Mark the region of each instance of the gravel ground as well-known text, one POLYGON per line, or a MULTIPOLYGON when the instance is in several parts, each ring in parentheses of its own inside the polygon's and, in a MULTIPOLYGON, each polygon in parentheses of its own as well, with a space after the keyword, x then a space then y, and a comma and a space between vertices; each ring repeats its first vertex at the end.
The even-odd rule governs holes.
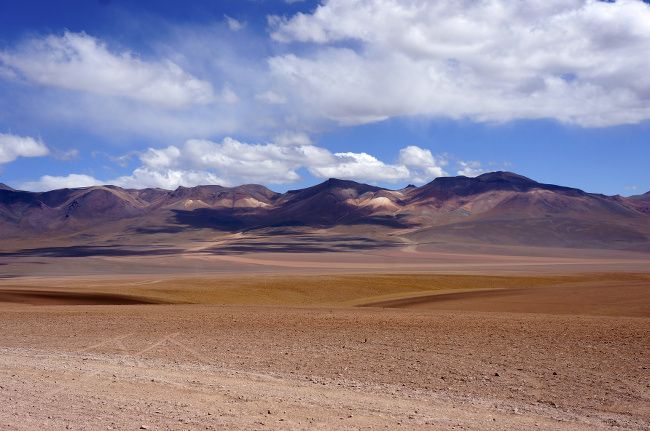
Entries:
POLYGON ((650 318, 466 311, 359 308, 310 308, 186 305, 36 306, 0 304, 0 429, 362 429, 505 430, 542 429, 555 430, 650 429, 650 318))

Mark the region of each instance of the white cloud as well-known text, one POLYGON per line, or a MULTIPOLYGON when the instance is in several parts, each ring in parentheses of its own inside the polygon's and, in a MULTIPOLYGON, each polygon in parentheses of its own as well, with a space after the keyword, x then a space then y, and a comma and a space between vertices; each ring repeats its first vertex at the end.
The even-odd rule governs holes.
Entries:
POLYGON ((41 141, 30 137, 26 137, 9 134, 0 133, 0 164, 11 162, 15 160, 19 157, 37 157, 49 155, 49 150, 45 144, 41 141))
POLYGON ((162 149, 156 149, 150 148, 140 156, 140 158, 144 165, 150 168, 157 169, 172 167, 181 156, 181 152, 176 146, 172 146, 162 149))
POLYGON ((61 37, 53 35, 40 39, 31 39, 11 51, 0 52, 0 65, 27 80, 38 84, 102 95, 115 96, 168 108, 179 108, 196 104, 206 104, 214 99, 213 89, 210 83, 199 79, 186 72, 174 62, 167 60, 145 61, 128 51, 115 53, 110 51, 104 43, 84 33, 65 32, 61 37))
POLYGON ((460 175, 470 177, 475 177, 482 174, 486 172, 479 161, 458 161, 459 168, 456 175, 460 175))
POLYGON ((368 153, 342 152, 333 153, 314 144, 306 133, 287 132, 276 136, 273 142, 258 144, 245 143, 228 137, 219 142, 195 139, 186 141, 183 145, 160 148, 150 148, 139 154, 140 164, 131 174, 103 181, 87 175, 73 174, 66 176, 42 176, 40 180, 22 183, 21 188, 37 191, 68 187, 80 187, 102 184, 111 184, 126 188, 141 188, 154 187, 168 189, 210 184, 229 186, 251 183, 291 183, 300 179, 299 170, 304 169, 319 179, 332 177, 374 183, 393 183, 401 182, 424 183, 446 174, 443 168, 448 163, 445 159, 433 156, 430 150, 414 146, 408 146, 401 149, 395 163, 387 163, 368 153))
POLYGON ((650 118, 650 56, 641 54, 650 46, 650 6, 640 0, 599 1, 593 0, 559 0, 530 2, 454 0, 429 1, 417 0, 328 0, 311 14, 299 13, 289 18, 271 17, 273 39, 282 42, 312 43, 311 49, 275 56, 268 61, 278 87, 282 88, 301 104, 295 108, 315 118, 322 116, 346 124, 365 123, 395 116, 425 116, 472 119, 478 121, 549 118, 585 126, 604 126, 639 122, 650 118))
POLYGON ((148 166, 141 166, 134 170, 132 174, 128 176, 123 176, 109 182, 110 183, 125 188, 160 188, 173 190, 181 186, 189 187, 200 185, 210 185, 214 184, 227 185, 226 181, 210 172, 185 170, 167 169, 155 169, 148 166))
POLYGON ((350 152, 340 153, 335 153, 333 162, 326 165, 309 167, 310 172, 315 176, 325 178, 332 177, 362 181, 395 183, 401 181, 406 181, 421 184, 446 174, 443 168, 447 162, 441 159, 437 160, 429 150, 414 146, 408 146, 400 150, 397 164, 388 164, 367 153, 354 153, 350 152))
POLYGON ((118 47, 109 46, 105 41, 83 33, 57 34, 39 38, 32 37, 0 51, 0 85, 11 89, 11 106, 5 109, 5 123, 20 122, 26 117, 41 128, 63 128, 86 131, 110 142, 147 138, 163 143, 181 142, 192 137, 205 138, 242 133, 259 136, 272 136, 280 130, 309 127, 296 119, 291 126, 283 126, 288 122, 290 105, 282 102, 281 94, 266 94, 271 98, 262 103, 255 96, 273 88, 266 63, 265 39, 245 28, 237 32, 232 31, 225 25, 165 25, 159 35, 144 42, 149 44, 141 49, 144 54, 118 47))
POLYGON ((141 165, 130 174, 103 181, 86 175, 72 174, 64 177, 46 176, 37 181, 23 183, 22 187, 29 190, 42 190, 66 187, 77 187, 101 184, 112 184, 126 188, 139 188, 154 187, 174 189, 180 186, 191 186, 213 184, 228 186, 249 183, 291 183, 300 179, 299 170, 304 168, 317 178, 333 177, 373 183, 387 183, 406 182, 423 183, 445 174, 443 168, 447 161, 432 156, 431 151, 414 146, 402 148, 395 163, 386 163, 367 153, 341 152, 335 153, 313 144, 307 134, 286 132, 277 136, 274 142, 261 144, 249 144, 228 137, 219 142, 204 140, 189 140, 180 146, 170 146, 163 148, 151 148, 139 154, 141 165))
POLYGON ((274 143, 264 144, 246 144, 231 138, 225 138, 222 142, 218 143, 205 140, 188 140, 183 147, 183 157, 180 161, 200 168, 215 170, 232 182, 253 182, 286 183, 298 180, 299 176, 296 170, 302 166, 321 163, 325 161, 330 157, 330 153, 324 149, 310 145, 279 145, 274 143))
POLYGON ((366 153, 341 152, 334 154, 334 162, 327 165, 310 167, 310 172, 315 176, 323 178, 333 177, 343 179, 351 179, 361 181, 384 182, 395 182, 409 178, 410 173, 407 167, 402 165, 389 165, 366 153))
POLYGON ((42 176, 38 181, 25 182, 19 185, 18 189, 33 191, 46 191, 65 188, 72 188, 87 187, 101 184, 101 181, 87 175, 77 174, 70 174, 66 176, 52 176, 48 175, 42 176))
POLYGON ((0 107, 6 124, 18 123, 27 118, 37 127, 80 130, 101 136, 103 142, 143 142, 147 138, 165 145, 193 138, 211 139, 216 136, 239 135, 273 137, 281 130, 326 131, 339 124, 360 124, 398 117, 470 119, 476 121, 549 118, 590 127, 639 122, 650 118, 650 55, 642 55, 650 44, 650 6, 639 0, 620 0, 614 3, 585 0, 515 2, 503 0, 327 0, 312 12, 270 19, 271 36, 261 35, 230 16, 217 23, 163 25, 159 34, 145 41, 140 53, 86 34, 72 32, 29 38, 0 50, 0 76, 5 104, 0 107))
POLYGON ((369 154, 348 152, 332 153, 326 149, 313 144, 307 135, 300 133, 285 133, 277 136, 273 143, 251 144, 228 138, 220 142, 204 140, 188 140, 181 146, 173 146, 157 149, 151 148, 140 155, 142 165, 129 176, 124 176, 109 182, 124 187, 151 187, 174 188, 179 185, 190 186, 204 184, 234 185, 248 183, 290 183, 301 179, 298 172, 302 167, 318 178, 333 177, 378 183, 392 183, 403 181, 422 183, 445 174, 443 167, 447 161, 435 159, 429 150, 411 146, 402 149, 396 164, 386 163, 369 154))
POLYGON ((226 15, 225 17, 228 28, 232 31, 237 31, 241 30, 245 27, 245 23, 236 19, 226 15))
POLYGON ((131 175, 120 177, 109 182, 120 186, 136 188, 147 187, 158 187, 172 189, 181 185, 190 186, 205 184, 236 185, 246 183, 288 183, 300 179, 297 171, 300 167, 327 162, 332 156, 327 150, 313 146, 306 135, 286 133, 277 137, 279 143, 257 144, 247 144, 228 137, 221 142, 214 142, 206 140, 188 140, 181 146, 172 146, 158 149, 150 148, 140 155, 141 165, 131 175))
POLYGON ((412 181, 418 183, 423 183, 437 177, 447 175, 443 169, 447 164, 447 160, 440 158, 435 158, 432 154, 430 150, 421 148, 416 146, 409 146, 400 150, 399 157, 399 162, 410 169, 412 181))

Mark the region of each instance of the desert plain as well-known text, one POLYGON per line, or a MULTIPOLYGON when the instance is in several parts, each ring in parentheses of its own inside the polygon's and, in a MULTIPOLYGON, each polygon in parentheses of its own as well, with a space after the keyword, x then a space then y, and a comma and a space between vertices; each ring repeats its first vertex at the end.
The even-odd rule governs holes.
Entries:
POLYGON ((94 251, 43 253, 3 252, 0 268, 0 427, 9 430, 54 429, 247 429, 611 430, 650 430, 650 255, 631 251, 486 246, 476 247, 421 245, 338 252, 268 251, 212 254, 208 237, 201 248, 188 244, 172 252, 103 253, 94 251))

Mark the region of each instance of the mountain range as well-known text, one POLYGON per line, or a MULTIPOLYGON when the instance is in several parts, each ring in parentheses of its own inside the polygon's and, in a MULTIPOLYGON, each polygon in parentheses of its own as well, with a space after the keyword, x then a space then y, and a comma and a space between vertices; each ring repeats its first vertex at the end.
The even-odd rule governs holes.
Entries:
POLYGON ((173 191, 154 188, 136 190, 107 185, 42 192, 19 191, 0 183, 0 236, 7 239, 69 238, 71 242, 84 238, 87 243, 107 235, 137 238, 146 244, 147 235, 164 234, 168 241, 184 232, 205 230, 228 233, 255 233, 261 235, 304 235, 310 232, 341 232, 345 235, 396 236, 415 242, 463 242, 564 247, 609 248, 648 251, 650 247, 650 193, 632 197, 612 196, 590 193, 574 188, 541 183, 511 172, 493 172, 474 177, 440 177, 420 187, 410 186, 397 191, 351 181, 332 179, 308 188, 277 193, 261 185, 180 187, 173 191))

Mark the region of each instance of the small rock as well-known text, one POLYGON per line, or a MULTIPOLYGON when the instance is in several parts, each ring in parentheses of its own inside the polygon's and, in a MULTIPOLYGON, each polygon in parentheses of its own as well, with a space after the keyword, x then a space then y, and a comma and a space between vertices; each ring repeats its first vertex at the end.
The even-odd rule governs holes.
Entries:
POLYGON ((494 375, 496 377, 500 377, 499 373, 497 372, 495 372, 494 375))
POLYGON ((139 428, 142 430, 147 430, 148 428, 147 426, 143 425, 139 428))

